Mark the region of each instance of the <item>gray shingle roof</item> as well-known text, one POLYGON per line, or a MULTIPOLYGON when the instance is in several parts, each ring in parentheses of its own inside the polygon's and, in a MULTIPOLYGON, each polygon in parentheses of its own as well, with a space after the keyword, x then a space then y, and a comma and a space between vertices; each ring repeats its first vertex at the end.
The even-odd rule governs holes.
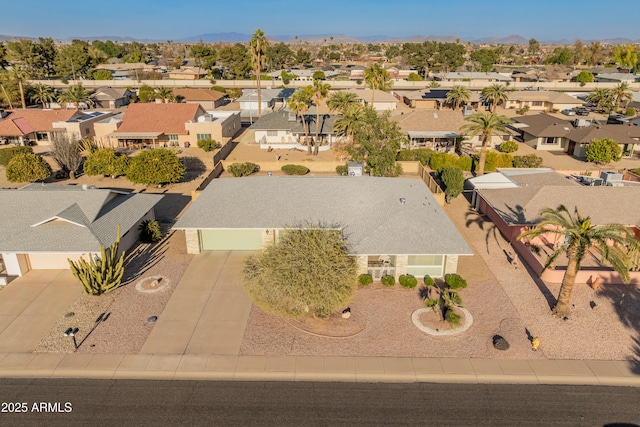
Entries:
MULTIPOLYGON (((292 133, 303 134, 305 131, 300 117, 295 117, 295 120, 290 121, 290 118, 295 116, 287 110, 282 110, 264 115, 249 127, 253 130, 291 130, 292 133)), ((333 127, 336 120, 341 117, 338 115, 320 114, 320 121, 319 134, 334 134, 333 127)), ((315 134, 316 126, 316 114, 305 114, 305 118, 307 122, 307 127, 310 134, 315 134)))
POLYGON ((422 181, 418 179, 362 177, 253 177, 220 179, 213 181, 175 224, 174 229, 249 229, 284 228, 308 221, 342 225, 352 247, 352 254, 449 254, 471 255, 472 251, 422 181), (399 198, 406 198, 406 203, 402 204, 399 198))
POLYGON ((159 202, 161 195, 116 192, 108 189, 84 189, 74 186, 32 184, 17 190, 0 190, 0 203, 3 207, 0 211, 0 251, 13 252, 91 252, 98 251, 101 245, 109 246, 115 239, 117 226, 121 225, 121 235, 137 224, 143 216, 159 202))

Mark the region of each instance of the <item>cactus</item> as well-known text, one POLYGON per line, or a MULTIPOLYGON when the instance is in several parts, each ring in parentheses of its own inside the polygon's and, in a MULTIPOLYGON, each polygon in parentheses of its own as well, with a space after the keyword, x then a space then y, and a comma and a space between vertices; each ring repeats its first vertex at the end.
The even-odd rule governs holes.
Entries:
POLYGON ((99 295, 113 291, 120 286, 124 271, 123 267, 125 254, 123 251, 118 258, 118 254, 120 239, 120 226, 118 226, 117 237, 116 241, 108 248, 101 246, 101 257, 96 259, 92 256, 89 257, 89 262, 82 258, 75 262, 70 259, 68 259, 72 273, 81 283, 86 293, 93 295, 99 295))

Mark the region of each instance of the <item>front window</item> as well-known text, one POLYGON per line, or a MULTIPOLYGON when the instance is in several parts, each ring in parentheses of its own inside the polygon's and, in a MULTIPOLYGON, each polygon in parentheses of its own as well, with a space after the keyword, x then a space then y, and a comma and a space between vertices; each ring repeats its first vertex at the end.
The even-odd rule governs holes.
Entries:
POLYGON ((541 101, 533 101, 532 104, 532 106, 542 106, 543 104, 543 102, 541 101))
POLYGON ((544 144, 551 145, 555 145, 557 142, 557 138, 553 137, 548 137, 544 139, 544 144))
MULTIPOLYGON (((200 140, 207 139, 211 139, 211 134, 197 134, 197 138, 198 142, 200 140)), ((176 136, 177 138, 177 135, 176 136)))
POLYGON ((36 140, 39 141, 46 141, 50 138, 48 138, 48 133, 46 132, 36 132, 36 140))
POLYGON ((267 136, 272 137, 276 136, 278 135, 278 131, 276 130, 267 130, 267 136))
POLYGON ((423 277, 426 275, 433 277, 442 277, 444 264, 444 255, 410 255, 408 258, 407 273, 417 277, 423 277))

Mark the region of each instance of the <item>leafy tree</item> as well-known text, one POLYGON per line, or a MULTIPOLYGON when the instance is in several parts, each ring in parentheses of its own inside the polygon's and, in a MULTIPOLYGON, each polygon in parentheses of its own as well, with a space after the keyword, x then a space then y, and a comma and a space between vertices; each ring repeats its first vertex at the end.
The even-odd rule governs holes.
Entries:
POLYGON ((68 103, 74 104, 75 108, 79 108, 80 103, 84 103, 91 106, 95 103, 91 98, 89 92, 83 87, 82 83, 78 83, 68 88, 68 90, 60 94, 58 98, 59 102, 68 103))
POLYGON ((569 65, 573 64, 574 55, 572 51, 569 47, 564 46, 562 47, 558 47, 554 49, 550 56, 546 58, 545 63, 548 64, 554 64, 569 65))
POLYGON ((513 168, 538 168, 542 166, 543 160, 542 158, 534 154, 530 154, 528 155, 520 155, 514 156, 513 161, 513 168))
POLYGON ((212 46, 204 44, 201 39, 197 44, 191 46, 190 53, 194 57, 195 61, 197 67, 201 67, 205 69, 211 69, 215 65, 216 59, 216 51, 212 46))
POLYGON ((390 59, 394 58, 400 55, 401 51, 400 47, 396 45, 390 45, 385 52, 385 56, 390 59))
POLYGON ((421 81, 423 80, 421 76, 414 72, 412 72, 408 75, 407 80, 408 81, 421 81))
POLYGON ((375 90, 388 91, 391 89, 392 83, 389 75, 385 69, 378 63, 374 63, 370 68, 365 69, 364 74, 364 79, 366 84, 372 91, 372 96, 371 103, 374 104, 375 90))
POLYGON ((519 147, 517 142, 512 140, 511 140, 504 142, 499 145, 499 151, 505 153, 511 153, 517 151, 519 147))
POLYGON ((8 59, 11 59, 13 63, 18 65, 27 72, 28 78, 40 78, 52 76, 54 71, 54 62, 56 57, 57 51, 55 44, 51 38, 39 38, 38 40, 22 39, 9 42, 7 46, 7 53, 8 59))
POLYGON ((313 92, 309 86, 304 88, 298 88, 290 98, 288 105, 290 109, 296 116, 300 116, 305 134, 305 140, 310 154, 310 145, 308 123, 306 115, 312 103, 313 92))
POLYGON ((531 38, 528 43, 528 54, 533 56, 538 54, 540 50, 540 44, 535 38, 531 38))
POLYGON ((461 169, 455 167, 451 167, 447 166, 442 169, 439 174, 442 181, 445 187, 445 194, 446 202, 450 203, 452 199, 456 198, 462 193, 464 185, 464 177, 463 173, 461 169))
POLYGON ((593 82, 594 80, 594 74, 589 71, 585 70, 580 72, 576 78, 576 81, 580 83, 586 83, 593 82))
POLYGON ((71 44, 63 47, 59 51, 55 59, 55 71, 58 76, 65 78, 72 78, 75 80, 81 77, 87 77, 96 64, 94 60, 89 53, 89 46, 88 42, 80 40, 73 40, 71 44))
POLYGON ((115 177, 125 175, 129 164, 129 158, 125 155, 121 154, 110 148, 101 148, 90 154, 85 161, 83 166, 85 174, 92 176, 98 175, 115 177))
POLYGON ((286 70, 282 70, 280 76, 285 86, 289 84, 291 80, 292 80, 298 77, 295 74, 287 72, 286 70))
POLYGON ((127 179, 134 184, 156 185, 168 183, 176 183, 184 176, 185 168, 183 163, 174 151, 168 149, 161 148, 144 151, 131 158, 129 167, 126 174, 127 179))
POLYGON ((465 61, 465 57, 466 51, 464 45, 455 43, 439 43, 437 46, 437 51, 434 58, 436 64, 440 64, 439 67, 445 71, 453 70, 463 65, 465 61))
POLYGON ((493 85, 483 88, 481 94, 483 99, 487 102, 491 102, 492 111, 495 112, 497 107, 500 103, 505 103, 508 99, 508 91, 505 85, 499 84, 493 84, 493 85))
POLYGON ((346 109, 342 112, 341 117, 334 122, 334 130, 338 132, 341 135, 345 136, 349 142, 353 142, 353 137, 357 123, 364 117, 364 109, 362 105, 358 103, 354 103, 350 104, 347 104, 346 109))
POLYGON ((33 154, 33 149, 28 146, 14 146, 16 147, 11 147, 0 149, 0 165, 4 166, 6 167, 13 157, 19 154, 33 154))
POLYGON ((97 40, 92 41, 92 46, 105 54, 109 58, 120 58, 123 53, 123 49, 117 44, 110 40, 105 41, 97 40))
POLYGON ((94 80, 111 80, 113 79, 113 75, 109 71, 104 69, 102 69, 94 71, 92 75, 94 80))
POLYGON ((407 141, 397 122, 390 120, 390 111, 379 115, 372 106, 363 108, 361 119, 354 123, 353 132, 353 143, 347 146, 347 150, 355 161, 364 161, 369 171, 375 176, 398 176, 401 172, 401 167, 395 163, 396 153, 407 141))
POLYGON ((146 85, 142 85, 144 86, 141 86, 138 92, 138 99, 142 102, 148 102, 152 101, 156 99, 156 93, 154 88, 150 86, 146 85))
POLYGON ((470 54, 470 59, 479 62, 481 65, 481 72, 487 72, 492 70, 494 65, 498 62, 499 58, 498 54, 494 50, 490 49, 483 48, 478 50, 474 51, 470 54))
POLYGON ((224 66, 224 70, 223 77, 237 79, 245 79, 252 67, 251 62, 251 56, 245 44, 237 43, 230 46, 225 46, 220 49, 218 56, 218 63, 224 66))
POLYGON ((587 161, 595 163, 609 163, 612 161, 620 161, 622 154, 622 148, 617 142, 609 138, 603 138, 602 140, 594 139, 590 142, 586 152, 586 157, 587 161))
POLYGON ((32 153, 21 153, 14 155, 6 167, 6 177, 9 182, 30 182, 41 181, 49 177, 52 173, 51 166, 41 157, 32 153))
POLYGON ((352 298, 357 283, 356 276, 357 269, 355 260, 349 253, 347 242, 340 228, 336 225, 330 227, 323 224, 304 224, 291 227, 281 235, 275 244, 267 246, 260 255, 252 255, 247 259, 242 273, 245 287, 254 303, 266 312, 285 317, 327 317, 344 307, 352 298))
POLYGON ((43 110, 49 104, 56 101, 57 98, 55 90, 52 87, 39 83, 32 87, 31 94, 30 98, 32 102, 41 103, 43 110))
POLYGON ((242 89, 238 88, 230 88, 226 90, 227 95, 232 99, 238 99, 241 95, 242 97, 242 89))
POLYGON ((296 51, 295 58, 295 64, 303 65, 310 64, 311 62, 311 56, 310 52, 302 48, 300 48, 296 51))
POLYGON ((83 158, 80 151, 80 146, 78 138, 74 136, 70 137, 65 134, 58 134, 53 137, 51 153, 64 174, 75 180, 76 174, 81 167, 83 158))
POLYGON ((294 52, 290 48, 288 45, 282 42, 280 42, 273 45, 268 46, 266 50, 266 62, 271 68, 276 69, 280 69, 286 67, 291 64, 295 56, 294 52))
POLYGON ((547 208, 541 210, 539 215, 543 219, 534 228, 521 234, 517 239, 531 241, 548 235, 555 236, 558 243, 544 265, 544 269, 549 268, 557 259, 559 255, 563 254, 567 257, 568 263, 562 282, 557 302, 552 312, 561 318, 570 315, 570 298, 575 281, 582 262, 592 248, 596 248, 600 252, 603 261, 607 262, 618 272, 625 282, 629 281, 630 261, 627 250, 638 247, 638 241, 634 238, 634 233, 621 224, 613 224, 593 225, 589 216, 584 217, 580 215, 576 207, 572 215, 564 205, 560 205, 557 209, 547 208))
POLYGON ((635 46, 631 44, 626 45, 616 45, 613 51, 612 60, 615 63, 623 67, 632 68, 638 63, 638 53, 635 46))
POLYGON ((324 71, 320 70, 316 70, 313 74, 312 78, 313 78, 314 82, 316 80, 325 80, 326 78, 324 71))
POLYGON ((456 110, 459 105, 465 104, 470 101, 471 94, 469 89, 463 86, 459 85, 454 85, 447 93, 446 97, 446 101, 452 103, 453 110, 456 110))
POLYGON ((4 42, 0 41, 0 68, 4 70, 9 65, 6 44, 5 46, 4 42))
POLYGON ((257 29, 251 39, 250 46, 251 56, 256 78, 257 86, 258 116, 260 118, 262 114, 261 95, 261 73, 266 64, 266 52, 269 46, 268 40, 263 30, 257 29))
POLYGON ((482 141, 482 145, 480 153, 477 175, 480 176, 484 174, 486 156, 488 144, 493 134, 502 134, 507 132, 507 125, 510 121, 508 117, 488 112, 490 113, 476 113, 469 117, 465 118, 469 123, 461 127, 462 133, 474 137, 481 134, 482 141))
POLYGON ((355 93, 344 91, 333 91, 330 95, 327 101, 327 105, 331 112, 336 111, 343 115, 350 105, 359 105, 358 97, 355 93))
POLYGON ((314 154, 317 155, 318 153, 320 142, 319 137, 320 115, 320 105, 323 100, 327 98, 330 90, 330 85, 326 83, 322 83, 322 80, 314 79, 312 87, 314 99, 315 107, 316 105, 316 135, 314 143, 314 154))

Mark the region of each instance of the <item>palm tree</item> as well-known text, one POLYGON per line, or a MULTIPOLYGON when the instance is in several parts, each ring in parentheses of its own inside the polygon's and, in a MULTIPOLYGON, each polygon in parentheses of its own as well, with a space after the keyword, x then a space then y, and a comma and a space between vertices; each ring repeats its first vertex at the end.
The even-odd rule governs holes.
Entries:
POLYGON ((596 89, 587 96, 586 101, 591 103, 595 103, 598 109, 606 109, 613 104, 612 93, 610 90, 600 88, 596 89))
POLYGON ((552 265, 560 254, 565 254, 568 261, 567 269, 564 275, 556 304, 553 311, 557 316, 564 317, 570 314, 570 297, 581 263, 591 248, 597 248, 605 260, 618 272, 625 282, 629 282, 629 270, 631 261, 627 249, 638 248, 638 242, 631 231, 621 224, 592 225, 590 217, 582 217, 575 208, 573 216, 565 206, 561 205, 557 209, 545 208, 539 212, 543 220, 530 230, 521 234, 518 238, 530 240, 549 234, 557 236, 560 243, 548 258, 545 264, 544 269, 552 265))
POLYGON ((13 110, 12 96, 7 90, 8 84, 11 91, 11 81, 8 72, 4 71, 0 75, 0 87, 3 96, 6 100, 8 104, 10 109, 13 110))
POLYGON ((471 138, 481 134, 482 144, 479 158, 477 175, 480 176, 484 174, 484 168, 488 143, 493 135, 507 132, 507 125, 511 120, 503 115, 497 115, 491 112, 482 112, 476 113, 464 119, 470 123, 463 125, 460 129, 463 134, 468 134, 471 138))
POLYGON ((257 84, 258 106, 258 117, 261 117, 262 110, 261 101, 261 73, 266 64, 266 53, 268 46, 268 41, 263 31, 258 28, 253 35, 250 44, 250 49, 252 57, 252 61, 255 71, 257 84))
POLYGON ((327 105, 332 112, 337 111, 344 114, 348 107, 355 104, 359 104, 358 96, 354 93, 345 91, 334 91, 329 97, 327 101, 327 105))
POLYGON ((318 154, 319 146, 320 143, 319 138, 319 129, 320 123, 319 118, 320 102, 327 98, 330 89, 330 85, 322 82, 322 80, 316 79, 313 82, 312 88, 314 96, 314 101, 316 108, 316 135, 314 145, 314 154, 318 154))
POLYGON ((372 66, 364 71, 364 79, 366 84, 372 91, 372 96, 371 103, 373 106, 375 92, 376 90, 387 91, 391 90, 392 83, 389 75, 385 69, 378 63, 374 63, 372 66))
POLYGON ((22 108, 26 110, 25 90, 24 92, 23 81, 28 80, 28 75, 25 70, 18 66, 14 66, 14 67, 11 71, 11 78, 15 80, 18 84, 20 93, 22 108))
POLYGON ((491 103, 491 111, 495 112, 498 104, 502 103, 506 103, 508 99, 508 92, 505 85, 497 84, 493 84, 493 85, 483 88, 481 93, 484 100, 491 103))
POLYGON ((364 117, 364 109, 361 104, 355 102, 354 104, 348 105, 342 114, 343 115, 334 122, 334 130, 347 137, 349 143, 353 143, 353 136, 356 124, 359 121, 364 117))
POLYGON ((632 99, 632 95, 629 89, 629 83, 625 82, 621 82, 620 84, 611 90, 611 96, 614 101, 617 108, 621 107, 620 106, 622 100, 627 102, 632 99))
POLYGON ((33 87, 33 91, 31 95, 31 101, 41 104, 43 109, 45 109, 47 104, 53 103, 56 99, 56 93, 52 87, 39 83, 33 87))
POLYGON ((301 117, 305 134, 305 139, 309 154, 311 154, 311 150, 310 141, 308 137, 308 133, 307 120, 305 114, 308 111, 312 101, 311 101, 313 94, 309 89, 309 86, 304 88, 300 88, 296 90, 289 100, 289 107, 296 115, 301 117))
POLYGON ((447 92, 446 99, 447 102, 452 102, 453 110, 456 110, 459 105, 468 103, 470 99, 471 94, 468 88, 460 85, 455 85, 447 92))
POLYGON ((155 95, 158 99, 162 100, 163 103, 168 103, 174 101, 175 101, 176 98, 173 92, 172 88, 164 87, 159 87, 154 90, 155 94, 155 95))
POLYGON ((82 83, 78 83, 68 88, 68 90, 62 93, 58 97, 58 101, 65 103, 73 103, 76 109, 78 109, 80 103, 84 103, 90 106, 92 106, 94 103, 90 96, 88 91, 82 86, 82 83))

